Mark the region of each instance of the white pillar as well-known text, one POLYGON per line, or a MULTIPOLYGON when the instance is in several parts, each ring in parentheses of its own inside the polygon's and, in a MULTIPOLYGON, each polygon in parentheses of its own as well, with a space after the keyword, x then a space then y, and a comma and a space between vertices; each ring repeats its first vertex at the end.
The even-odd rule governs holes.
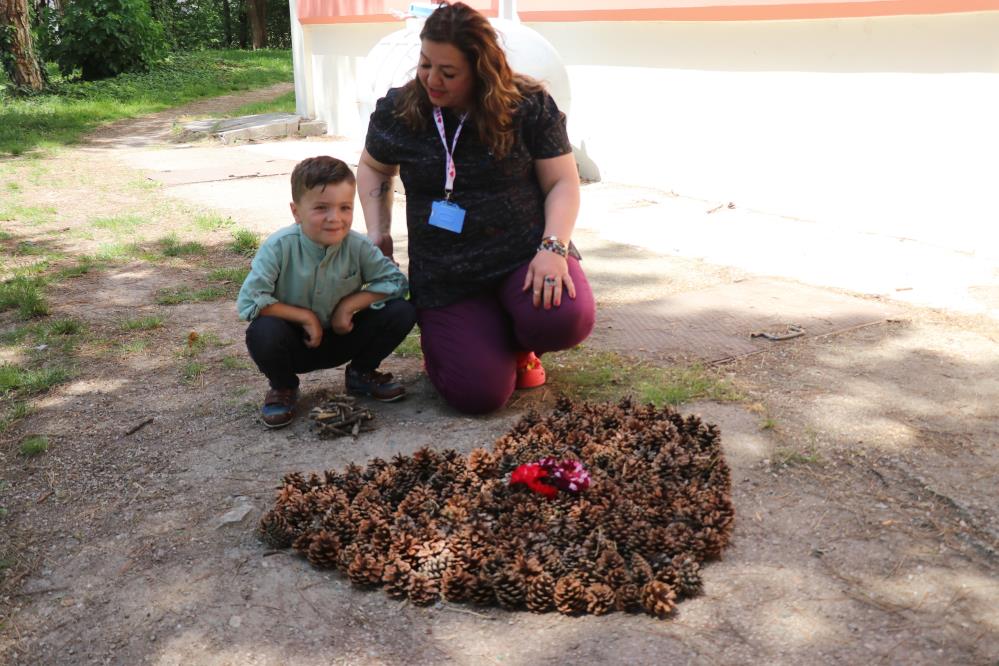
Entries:
POLYGON ((499 0, 498 18, 499 18, 511 21, 519 21, 517 13, 516 0, 499 0))
POLYGON ((296 113, 304 117, 314 117, 314 105, 310 104, 311 78, 311 61, 305 31, 299 21, 297 14, 297 0, 289 0, 290 22, 293 62, 293 70, 296 100, 296 113))

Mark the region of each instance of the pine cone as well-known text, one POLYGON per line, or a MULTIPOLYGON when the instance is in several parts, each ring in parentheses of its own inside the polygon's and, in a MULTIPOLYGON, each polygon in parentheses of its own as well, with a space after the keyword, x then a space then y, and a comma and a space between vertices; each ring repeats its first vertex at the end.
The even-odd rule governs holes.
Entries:
POLYGON ((374 555, 369 552, 364 552, 359 550, 354 557, 347 569, 347 574, 352 584, 359 586, 376 586, 381 584, 384 571, 384 567, 381 561, 374 555))
POLYGON ((299 553, 307 556, 311 544, 317 533, 315 532, 303 532, 293 539, 292 546, 295 551, 299 553))
POLYGON ((410 601, 416 605, 430 605, 437 601, 439 595, 437 582, 422 574, 414 572, 410 574, 409 590, 408 592, 410 601))
POLYGON ((588 614, 601 615, 605 614, 614 608, 615 604, 615 593, 613 589, 607 585, 600 583, 596 583, 588 587, 586 591, 587 609, 588 614))
POLYGON ((388 596, 395 599, 402 599, 408 596, 411 567, 406 561, 400 558, 396 558, 383 567, 382 581, 385 586, 388 596))
POLYGON ((549 612, 554 606, 555 582, 553 578, 547 573, 544 572, 528 580, 526 602, 529 611, 539 613, 549 612))
POLYGON ((335 568, 337 565, 340 548, 340 541, 336 534, 325 531, 321 531, 313 536, 307 550, 307 558, 313 566, 320 569, 335 568))
POLYGON ((670 566, 665 569, 670 572, 672 581, 666 581, 671 583, 680 599, 691 598, 701 594, 703 587, 703 583, 700 573, 700 566, 694 558, 687 554, 682 554, 674 557, 670 566))
POLYGON ((261 518, 259 523, 257 532, 259 537, 263 542, 272 547, 278 549, 283 549, 290 546, 294 537, 294 532, 283 515, 273 509, 265 513, 261 518))
POLYGON ((659 618, 664 618, 671 614, 675 608, 675 600, 676 596, 674 590, 668 585, 660 581, 653 580, 642 587, 641 592, 641 603, 647 613, 659 618))
POLYGON ((487 606, 495 604, 497 600, 490 580, 484 576, 476 576, 474 582, 469 589, 469 599, 474 603, 478 605, 487 606))
POLYGON ((654 579, 654 572, 650 564, 640 555, 636 554, 632 556, 631 565, 631 577, 634 582, 639 585, 644 585, 654 579))
POLYGON ((441 578, 441 586, 442 596, 446 599, 453 602, 460 602, 469 599, 472 587, 476 584, 476 577, 459 566, 445 570, 441 578))
POLYGON ((640 588, 636 585, 632 583, 628 583, 616 589, 615 598, 615 605, 616 609, 622 612, 634 612, 642 608, 640 588))
POLYGON ((506 567, 492 577, 493 588, 497 600, 501 606, 507 609, 516 609, 522 606, 526 600, 527 588, 525 578, 512 567, 506 567))
POLYGON ((554 600, 557 610, 562 614, 570 615, 582 612, 586 609, 587 603, 585 586, 580 578, 571 574, 559 579, 555 586, 554 600))
POLYGON ((482 479, 494 478, 498 471, 498 459, 485 449, 481 448, 476 448, 471 451, 468 457, 467 469, 479 476, 482 479))

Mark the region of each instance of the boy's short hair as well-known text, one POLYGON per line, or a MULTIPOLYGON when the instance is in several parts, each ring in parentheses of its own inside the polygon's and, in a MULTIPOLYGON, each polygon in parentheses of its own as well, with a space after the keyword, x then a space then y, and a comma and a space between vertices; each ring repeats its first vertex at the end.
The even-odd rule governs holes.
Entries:
POLYGON ((304 193, 315 187, 346 182, 356 184, 355 177, 349 166, 341 160, 330 156, 318 156, 304 159, 296 165, 291 175, 292 201, 299 202, 304 193))

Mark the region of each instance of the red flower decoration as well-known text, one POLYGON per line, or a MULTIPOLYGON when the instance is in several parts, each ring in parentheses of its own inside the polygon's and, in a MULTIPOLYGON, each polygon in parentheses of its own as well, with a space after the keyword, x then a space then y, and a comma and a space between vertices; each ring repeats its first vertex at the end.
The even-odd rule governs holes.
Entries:
POLYGON ((542 482, 541 479, 548 476, 548 472, 535 462, 530 464, 523 464, 518 467, 512 472, 509 484, 512 485, 520 483, 527 485, 530 490, 551 499, 557 494, 558 489, 542 482))

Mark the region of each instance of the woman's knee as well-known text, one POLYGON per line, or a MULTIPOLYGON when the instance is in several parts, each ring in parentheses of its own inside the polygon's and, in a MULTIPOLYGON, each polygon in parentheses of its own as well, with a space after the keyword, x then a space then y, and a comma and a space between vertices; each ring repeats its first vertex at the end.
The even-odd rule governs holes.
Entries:
POLYGON ((458 411, 468 414, 484 414, 498 410, 506 404, 514 390, 516 374, 514 356, 496 353, 462 358, 449 354, 440 359, 425 355, 425 365, 429 378, 446 402, 458 411))

